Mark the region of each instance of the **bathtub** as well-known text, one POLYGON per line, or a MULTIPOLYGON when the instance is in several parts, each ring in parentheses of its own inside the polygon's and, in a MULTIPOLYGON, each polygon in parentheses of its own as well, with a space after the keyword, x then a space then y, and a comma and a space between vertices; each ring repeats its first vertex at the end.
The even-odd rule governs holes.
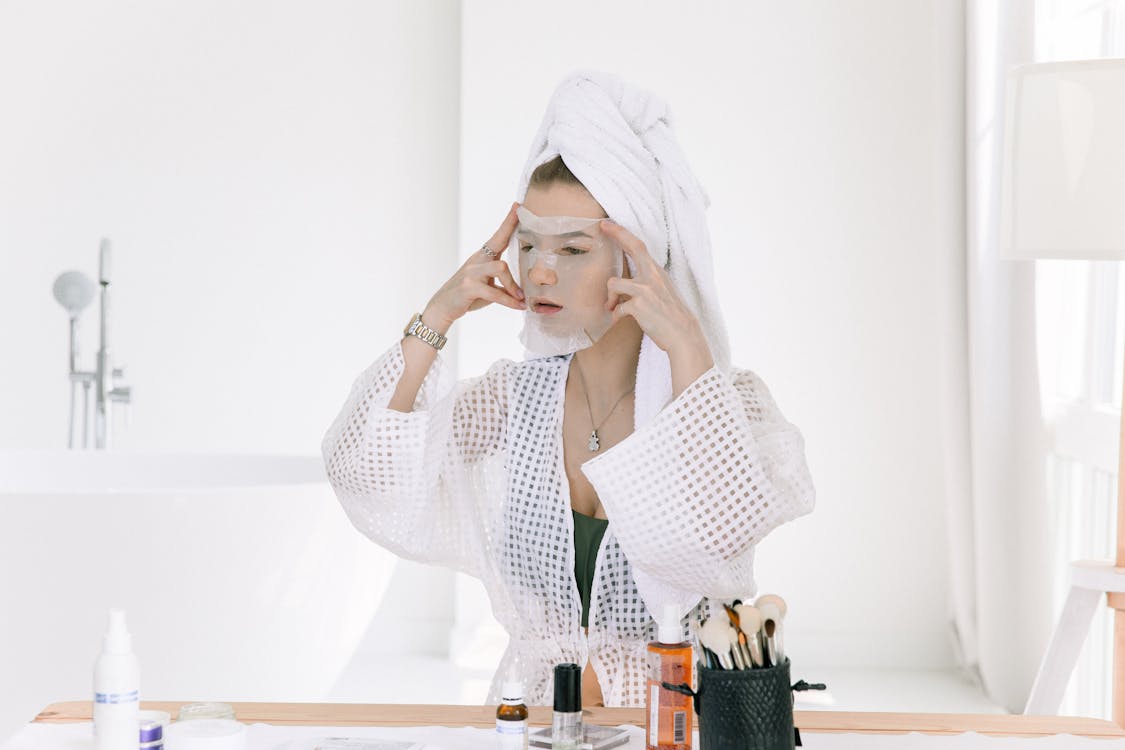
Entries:
POLYGON ((351 527, 326 480, 319 456, 251 456, 129 453, 0 451, 0 743, 48 702, 91 698, 92 670, 110 606, 124 608, 140 665, 142 699, 311 701, 323 699, 352 656, 380 602, 396 564, 394 556, 371 543, 351 527))

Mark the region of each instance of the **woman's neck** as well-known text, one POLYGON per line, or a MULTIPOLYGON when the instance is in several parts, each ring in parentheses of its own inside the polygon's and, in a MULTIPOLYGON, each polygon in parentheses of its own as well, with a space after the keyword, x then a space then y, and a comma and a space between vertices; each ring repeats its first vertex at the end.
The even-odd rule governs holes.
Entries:
POLYGON ((584 379, 590 404, 595 412, 604 413, 618 399, 635 385, 638 361, 643 332, 633 317, 627 316, 614 325, 592 346, 575 354, 584 379))

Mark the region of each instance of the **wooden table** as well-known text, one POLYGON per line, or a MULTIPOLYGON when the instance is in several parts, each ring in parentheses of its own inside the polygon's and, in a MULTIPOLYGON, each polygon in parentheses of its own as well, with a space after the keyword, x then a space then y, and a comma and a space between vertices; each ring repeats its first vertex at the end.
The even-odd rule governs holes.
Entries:
MULTIPOLYGON (((991 735, 1033 737, 1054 734, 1071 734, 1094 738, 1125 738, 1125 730, 1108 721, 1090 718, 1048 716, 807 711, 797 710, 794 723, 803 732, 858 732, 880 734, 919 732, 939 734, 954 734, 970 731, 991 735)), ((469 726, 490 728, 495 725, 495 708, 486 706, 305 703, 231 703, 238 719, 246 723, 263 723, 283 725, 355 726, 469 726)), ((71 701, 52 704, 39 713, 35 721, 45 723, 92 721, 91 701, 71 701)), ((585 720, 602 725, 632 724, 644 726, 643 708, 594 708, 583 711, 585 720)), ((175 718, 183 701, 144 701, 141 708, 167 711, 175 718)), ((536 725, 551 725, 551 710, 547 707, 530 707, 530 722, 536 725)))

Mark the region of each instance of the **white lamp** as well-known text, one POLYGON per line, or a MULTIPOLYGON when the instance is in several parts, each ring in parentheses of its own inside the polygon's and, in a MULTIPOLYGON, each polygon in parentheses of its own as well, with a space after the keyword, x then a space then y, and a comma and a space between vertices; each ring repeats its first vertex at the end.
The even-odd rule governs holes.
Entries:
MULTIPOLYGON (((1125 260, 1125 59, 1094 60, 1026 65, 1012 69, 1008 77, 1001 211, 1001 257, 1012 259, 1038 259, 1125 260)), ((1108 605, 1115 609, 1113 721, 1125 727, 1125 417, 1123 413, 1119 466, 1116 562, 1073 562, 1069 594, 1025 708, 1025 714, 1055 714, 1103 592, 1108 594, 1108 605)))

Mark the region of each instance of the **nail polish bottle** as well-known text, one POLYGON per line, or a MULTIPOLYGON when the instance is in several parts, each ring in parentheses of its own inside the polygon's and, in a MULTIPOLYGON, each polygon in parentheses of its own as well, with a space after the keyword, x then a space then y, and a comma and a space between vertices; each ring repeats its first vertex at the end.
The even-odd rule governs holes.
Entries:
POLYGON ((552 728, 552 750, 577 750, 583 734, 581 710, 581 671, 578 665, 573 663, 557 664, 554 670, 554 708, 552 728))

